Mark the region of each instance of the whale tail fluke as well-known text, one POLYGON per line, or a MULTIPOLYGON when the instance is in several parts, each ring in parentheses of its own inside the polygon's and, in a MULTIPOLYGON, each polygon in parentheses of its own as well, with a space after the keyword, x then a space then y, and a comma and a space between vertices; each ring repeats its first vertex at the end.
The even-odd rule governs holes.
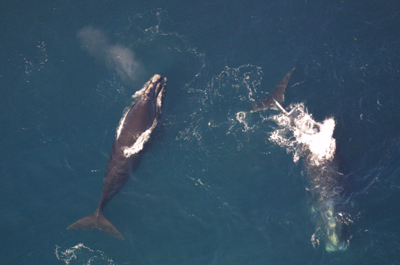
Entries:
POLYGON ((261 111, 268 109, 275 109, 280 110, 286 113, 284 102, 284 94, 290 78, 293 72, 296 68, 297 67, 293 67, 284 77, 269 95, 260 101, 250 107, 245 111, 249 113, 261 111))
POLYGON ((97 228, 101 231, 118 238, 120 239, 124 239, 124 237, 115 227, 104 215, 101 211, 97 210, 92 214, 87 216, 79 220, 72 224, 67 228, 68 230, 72 229, 79 230, 88 230, 92 229, 97 228))

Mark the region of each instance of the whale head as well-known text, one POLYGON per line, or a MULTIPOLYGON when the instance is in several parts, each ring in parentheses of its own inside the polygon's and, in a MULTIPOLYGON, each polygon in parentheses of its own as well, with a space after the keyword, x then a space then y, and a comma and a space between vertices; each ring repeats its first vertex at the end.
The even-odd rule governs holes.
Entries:
POLYGON ((331 252, 338 251, 342 251, 346 250, 348 246, 348 242, 343 238, 345 237, 343 224, 335 217, 335 213, 334 204, 333 200, 329 200, 325 202, 320 207, 320 212, 322 219, 322 225, 323 237, 325 244, 326 251, 331 252))
POLYGON ((167 78, 162 76, 158 74, 155 74, 145 85, 144 90, 142 96, 142 100, 146 100, 151 101, 156 109, 156 113, 159 113, 161 110, 162 104, 164 100, 166 91, 166 86, 167 78))

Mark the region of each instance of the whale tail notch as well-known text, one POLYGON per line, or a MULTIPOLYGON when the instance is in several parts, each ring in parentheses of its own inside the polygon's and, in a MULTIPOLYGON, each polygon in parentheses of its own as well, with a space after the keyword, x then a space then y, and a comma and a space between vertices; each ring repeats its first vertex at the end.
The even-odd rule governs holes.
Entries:
POLYGON ((279 110, 285 113, 287 113, 284 103, 284 94, 291 76, 296 67, 293 67, 284 77, 278 84, 274 89, 271 94, 270 94, 266 97, 250 107, 246 110, 246 112, 251 113, 261 111, 268 109, 274 109, 279 110))
POLYGON ((94 213, 83 218, 70 225, 67 229, 70 230, 70 229, 81 230, 88 230, 96 228, 108 234, 118 238, 120 239, 124 239, 124 237, 115 227, 104 215, 102 211, 100 211, 97 209, 94 213))

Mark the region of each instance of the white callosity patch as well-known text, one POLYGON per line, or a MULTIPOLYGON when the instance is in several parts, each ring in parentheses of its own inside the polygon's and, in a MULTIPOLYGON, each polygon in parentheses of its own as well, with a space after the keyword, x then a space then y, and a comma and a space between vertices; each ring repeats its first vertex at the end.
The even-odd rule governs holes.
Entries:
MULTIPOLYGON (((156 103, 157 105, 157 110, 156 110, 159 115, 161 114, 161 110, 163 109, 161 109, 163 101, 163 92, 160 92, 157 97, 156 103)), ((166 77, 165 80, 166 82, 166 77)))

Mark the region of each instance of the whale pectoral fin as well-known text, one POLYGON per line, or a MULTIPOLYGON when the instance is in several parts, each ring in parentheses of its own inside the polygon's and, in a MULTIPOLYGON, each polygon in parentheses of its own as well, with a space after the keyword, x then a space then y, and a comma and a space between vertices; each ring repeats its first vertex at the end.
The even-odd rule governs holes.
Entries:
POLYGON ((99 230, 116 237, 120 239, 124 239, 124 237, 114 226, 104 215, 103 213, 96 210, 94 213, 83 218, 70 225, 67 229, 70 230, 70 229, 81 230, 89 230, 94 228, 98 228, 99 230))

